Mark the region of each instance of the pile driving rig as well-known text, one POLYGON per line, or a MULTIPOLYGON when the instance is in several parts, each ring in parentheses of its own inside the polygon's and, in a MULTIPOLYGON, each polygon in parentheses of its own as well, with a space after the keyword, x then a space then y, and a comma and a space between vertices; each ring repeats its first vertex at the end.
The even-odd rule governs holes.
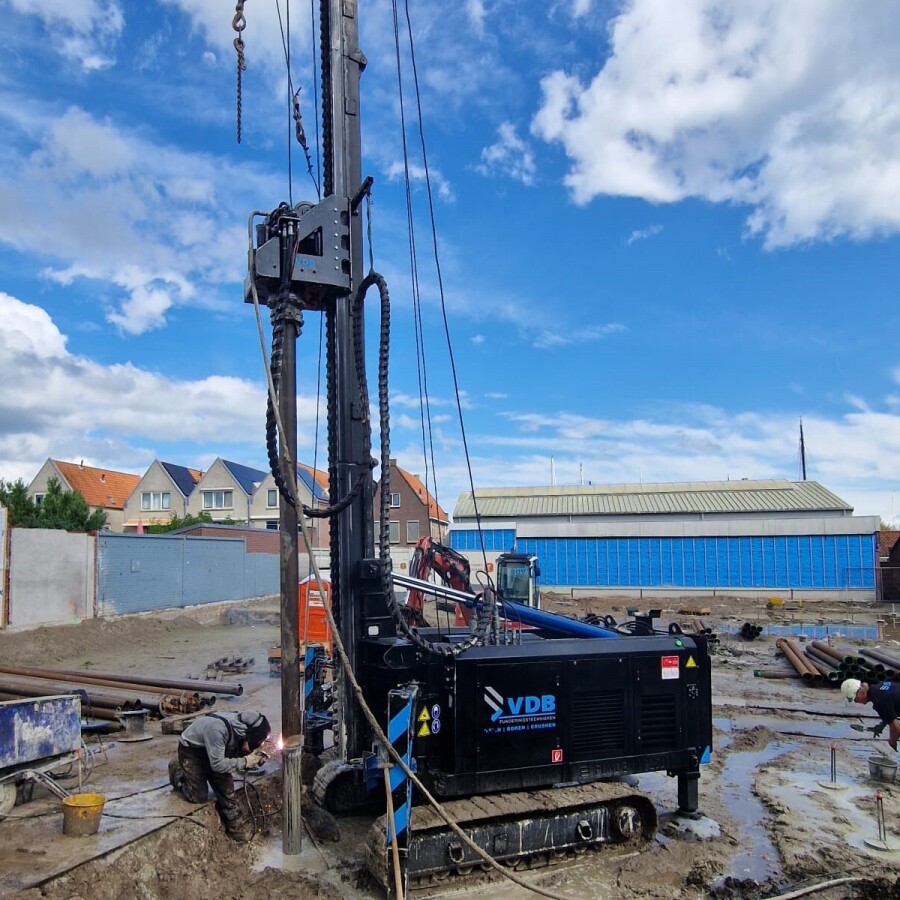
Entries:
MULTIPOLYGON (((293 353, 306 311, 324 313, 326 328, 332 609, 342 644, 369 707, 405 765, 389 768, 349 684, 345 666, 336 665, 334 738, 338 756, 319 771, 313 792, 326 807, 339 813, 386 805, 383 778, 389 778, 395 828, 406 874, 414 880, 448 872, 464 873, 481 861, 429 807, 413 806, 406 770, 413 770, 476 844, 496 859, 510 861, 613 841, 637 841, 655 834, 657 811, 647 797, 616 778, 661 770, 677 778, 679 810, 697 811, 700 764, 708 759, 712 740, 710 661, 703 637, 648 627, 629 632, 561 617, 526 605, 497 600, 494 591, 451 597, 475 610, 470 628, 413 626, 395 597, 388 543, 390 485, 381 485, 380 544, 377 556, 373 538, 373 466, 363 339, 365 293, 374 285, 381 295, 381 329, 378 368, 382 479, 389 477, 387 374, 389 308, 386 285, 376 274, 363 274, 362 206, 372 181, 361 176, 359 80, 366 61, 358 46, 357 0, 321 0, 324 199, 251 215, 251 248, 245 298, 269 307, 273 328, 272 372, 277 400, 268 413, 270 463, 282 496, 282 575, 288 592, 296 599, 296 513, 292 508, 290 461, 296 459, 296 391, 293 353), (498 616, 524 624, 530 628, 497 630, 498 616), (279 440, 275 426, 280 414, 284 430, 279 440)), ((391 889, 390 828, 382 817, 368 845, 373 873, 391 889)), ((282 626, 285 667, 296 666, 296 628, 282 626)), ((285 709, 285 734, 300 731, 285 709)))

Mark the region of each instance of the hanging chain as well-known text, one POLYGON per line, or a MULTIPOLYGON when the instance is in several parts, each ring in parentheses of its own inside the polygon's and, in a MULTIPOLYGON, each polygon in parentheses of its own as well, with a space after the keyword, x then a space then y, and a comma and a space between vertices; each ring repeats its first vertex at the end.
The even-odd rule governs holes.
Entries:
POLYGON ((236 129, 237 143, 241 144, 242 134, 242 72, 247 68, 244 56, 244 43, 242 39, 242 32, 247 27, 243 9, 245 0, 237 0, 232 26, 237 35, 233 42, 237 55, 236 80, 236 129))

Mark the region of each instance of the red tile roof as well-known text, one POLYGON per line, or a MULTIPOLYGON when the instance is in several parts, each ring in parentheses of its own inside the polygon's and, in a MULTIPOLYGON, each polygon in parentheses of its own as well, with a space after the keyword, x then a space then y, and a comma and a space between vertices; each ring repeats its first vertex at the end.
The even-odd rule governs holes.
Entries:
POLYGON ((327 472, 316 469, 302 462, 298 462, 297 465, 309 473, 315 480, 318 485, 325 491, 329 491, 329 480, 327 472))
POLYGON ((879 533, 879 551, 878 549, 879 558, 886 558, 890 557, 892 551, 900 538, 900 531, 894 530, 881 530, 879 533))
POLYGON ((392 460, 392 468, 402 476, 417 495, 421 502, 425 505, 427 496, 428 512, 429 517, 444 523, 449 522, 447 514, 439 505, 426 489, 417 475, 413 475, 404 470, 392 460))
POLYGON ((140 476, 56 460, 52 461, 71 489, 82 494, 89 506, 97 508, 114 509, 123 509, 126 501, 141 480, 140 476))

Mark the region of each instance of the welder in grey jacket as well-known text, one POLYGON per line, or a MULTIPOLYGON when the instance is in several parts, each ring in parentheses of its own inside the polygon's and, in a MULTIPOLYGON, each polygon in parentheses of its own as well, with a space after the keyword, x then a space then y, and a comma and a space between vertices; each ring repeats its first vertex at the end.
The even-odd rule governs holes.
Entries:
POLYGON ((172 785, 187 801, 200 804, 208 799, 208 784, 217 798, 217 807, 229 836, 238 841, 249 841, 253 835, 253 823, 242 810, 235 794, 233 773, 245 771, 261 764, 265 758, 258 750, 271 731, 267 718, 258 711, 210 713, 195 720, 182 734, 178 748, 178 758, 169 762, 169 777, 172 785))

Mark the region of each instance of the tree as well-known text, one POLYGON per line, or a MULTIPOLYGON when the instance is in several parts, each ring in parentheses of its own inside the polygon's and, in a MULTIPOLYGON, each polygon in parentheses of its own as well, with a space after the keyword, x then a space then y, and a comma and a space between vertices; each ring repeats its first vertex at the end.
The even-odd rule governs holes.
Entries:
POLYGON ((145 533, 156 534, 161 534, 200 524, 209 524, 213 523, 212 516, 207 511, 202 511, 198 514, 189 514, 182 517, 175 515, 168 521, 163 523, 156 522, 145 527, 145 533))
POLYGON ((27 488, 21 479, 11 484, 0 479, 0 502, 9 510, 9 527, 58 529, 75 532, 90 532, 100 530, 106 525, 107 515, 104 510, 91 510, 83 496, 78 491, 65 491, 57 478, 51 477, 48 481, 47 490, 40 505, 28 496, 27 488))
POLYGON ((38 527, 38 522, 40 511, 38 505, 27 495, 27 488, 21 478, 14 482, 10 482, 0 479, 0 503, 8 509, 8 527, 38 527))
POLYGON ((48 481, 46 492, 38 508, 39 513, 37 527, 79 532, 87 532, 98 531, 106 525, 108 515, 102 510, 92 510, 80 492, 64 490, 58 479, 52 476, 48 481))

